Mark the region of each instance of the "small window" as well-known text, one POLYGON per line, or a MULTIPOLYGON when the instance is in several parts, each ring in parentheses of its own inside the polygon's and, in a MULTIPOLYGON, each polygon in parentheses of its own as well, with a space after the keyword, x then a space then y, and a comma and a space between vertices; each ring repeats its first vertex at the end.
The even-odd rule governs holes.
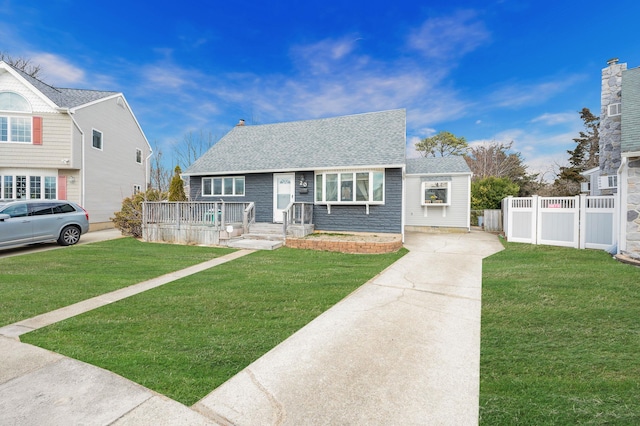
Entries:
POLYGON ((133 195, 137 194, 143 191, 141 185, 133 185, 133 195))
POLYGON ((46 176, 45 179, 45 186, 44 191, 45 199, 54 199, 56 198, 56 194, 57 178, 53 176, 46 176))
POLYGON ((100 131, 93 129, 92 144, 93 147, 97 149, 102 150, 103 148, 103 135, 100 131))
POLYGON ((0 95, 0 110, 7 111, 24 112, 28 112, 28 113, 32 111, 31 107, 29 103, 25 98, 20 95, 16 93, 10 92, 2 92, 0 95))
POLYGON ((450 205, 450 182, 446 181, 426 181, 422 183, 422 198, 421 205, 450 205))
POLYGON ((141 164, 142 164, 142 150, 138 149, 136 149, 136 163, 141 164))
POLYGON ((202 196, 245 196, 245 177, 221 177, 219 178, 202 178, 202 196))
POLYGON ((30 176, 29 180, 30 188, 30 199, 40 199, 41 197, 41 177, 39 176, 30 176))
POLYGON ((621 115, 621 103, 613 103, 615 104, 610 104, 608 107, 608 115, 611 116, 617 116, 621 115))

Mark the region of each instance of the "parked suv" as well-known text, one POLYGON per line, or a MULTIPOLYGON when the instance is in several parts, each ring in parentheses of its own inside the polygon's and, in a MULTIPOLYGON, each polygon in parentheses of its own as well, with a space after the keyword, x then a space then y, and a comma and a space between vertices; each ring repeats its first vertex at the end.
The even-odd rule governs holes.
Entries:
POLYGON ((79 240, 81 235, 87 232, 89 228, 89 217, 87 212, 77 204, 64 200, 0 200, 0 248, 7 248, 36 243, 55 241, 59 244, 65 246, 76 244, 79 240))

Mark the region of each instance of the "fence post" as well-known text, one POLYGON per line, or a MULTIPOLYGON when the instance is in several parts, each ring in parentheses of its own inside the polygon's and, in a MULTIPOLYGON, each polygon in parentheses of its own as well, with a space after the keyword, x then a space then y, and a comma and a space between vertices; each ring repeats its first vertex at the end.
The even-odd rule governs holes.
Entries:
POLYGON ((587 215, 586 209, 587 205, 587 201, 586 194, 580 194, 579 196, 579 206, 578 204, 579 211, 578 215, 579 227, 579 243, 578 248, 582 249, 586 249, 586 227, 587 223, 586 219, 587 215))
POLYGON ((532 219, 531 223, 532 228, 531 230, 532 240, 532 244, 538 245, 538 242, 541 238, 541 227, 539 226, 541 222, 541 213, 539 210, 539 199, 538 195, 532 195, 532 219))

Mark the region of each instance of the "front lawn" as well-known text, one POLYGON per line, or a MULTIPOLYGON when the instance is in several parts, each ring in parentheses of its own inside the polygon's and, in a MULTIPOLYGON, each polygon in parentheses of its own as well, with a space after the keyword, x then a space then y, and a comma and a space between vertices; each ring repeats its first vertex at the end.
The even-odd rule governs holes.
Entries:
POLYGON ((594 424, 640 425, 640 268, 619 263, 602 251, 506 243, 506 249, 484 260, 483 267, 480 421, 485 425, 549 425, 594 424))
POLYGON ((205 271, 22 336, 22 340, 112 371, 187 405, 192 405, 211 391, 380 272, 407 252, 403 249, 397 253, 374 255, 358 255, 285 248, 274 251, 260 251, 205 271))
POLYGON ((143 243, 133 238, 121 238, 114 240, 61 248, 47 251, 0 259, 0 326, 10 324, 134 284, 233 252, 231 249, 143 243))

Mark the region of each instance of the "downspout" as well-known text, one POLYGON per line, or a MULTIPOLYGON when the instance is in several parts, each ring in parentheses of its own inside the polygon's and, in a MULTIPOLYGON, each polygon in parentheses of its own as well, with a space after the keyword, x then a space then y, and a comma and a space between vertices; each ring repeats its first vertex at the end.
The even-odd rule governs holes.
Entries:
POLYGON ((401 207, 402 205, 401 212, 401 240, 404 245, 405 239, 405 221, 406 199, 406 159, 405 164, 402 168, 402 190, 401 207))
POLYGON ((148 189, 149 189, 150 183, 150 179, 149 175, 150 171, 150 166, 148 163, 149 158, 153 155, 153 151, 150 147, 150 152, 148 156, 146 157, 144 162, 145 166, 145 194, 148 189))
POLYGON ((627 167, 628 158, 623 156, 621 159, 621 164, 617 171, 618 190, 616 194, 615 205, 618 214, 614 225, 617 238, 617 247, 616 254, 620 254, 626 251, 626 210, 623 206, 623 200, 626 200, 627 194, 627 190, 626 179, 623 185, 622 177, 624 169, 627 167))

